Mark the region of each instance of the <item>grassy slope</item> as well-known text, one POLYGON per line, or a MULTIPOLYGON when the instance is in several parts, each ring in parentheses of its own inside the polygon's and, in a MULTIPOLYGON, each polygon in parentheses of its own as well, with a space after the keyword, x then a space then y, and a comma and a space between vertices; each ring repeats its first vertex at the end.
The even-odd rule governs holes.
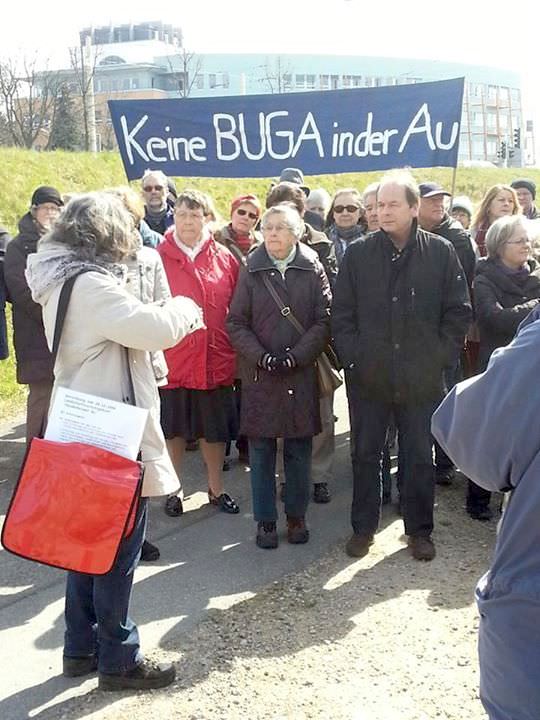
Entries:
MULTIPOLYGON (((125 176, 119 155, 115 153, 102 153, 96 156, 86 153, 70 153, 58 151, 51 153, 39 153, 20 149, 0 148, 0 186, 5 190, 0 195, 0 223, 7 227, 12 233, 16 233, 18 219, 27 211, 32 192, 38 185, 47 184, 55 186, 62 192, 81 192, 126 183, 125 176)), ((195 187, 211 194, 222 217, 227 218, 230 201, 236 194, 253 192, 263 199, 269 184, 269 179, 218 179, 180 178, 176 180, 178 189, 187 186, 195 187)), ((467 194, 477 203, 487 188, 498 182, 509 182, 518 175, 525 174, 535 180, 540 188, 540 170, 490 169, 458 169, 454 194, 467 194)), ((17 385, 14 378, 14 364, 12 359, 0 363, 0 419, 21 408, 25 391, 17 385)), ((380 177, 380 173, 363 173, 359 174, 312 176, 308 182, 311 187, 324 187, 331 193, 338 188, 353 186, 361 190, 380 177)), ((412 171, 417 180, 435 180, 450 189, 453 171, 449 169, 427 169, 412 171)))

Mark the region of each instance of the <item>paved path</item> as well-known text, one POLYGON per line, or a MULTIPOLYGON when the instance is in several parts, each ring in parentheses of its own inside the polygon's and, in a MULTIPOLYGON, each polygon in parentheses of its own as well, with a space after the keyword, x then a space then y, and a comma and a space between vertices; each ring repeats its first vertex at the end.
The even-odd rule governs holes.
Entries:
MULTIPOLYGON (((261 588, 319 558, 337 541, 345 538, 349 533, 350 473, 347 407, 343 387, 336 396, 335 410, 339 418, 336 430, 337 445, 333 499, 329 505, 310 505, 311 541, 303 547, 282 543, 276 552, 264 553, 254 546, 254 524, 251 514, 249 474, 243 466, 235 463, 225 477, 227 489, 239 502, 242 512, 237 516, 228 516, 207 505, 203 467, 199 453, 188 453, 184 485, 187 495, 184 516, 175 519, 167 517, 162 510, 163 500, 152 500, 148 535, 161 549, 161 559, 156 563, 141 565, 137 570, 131 613, 140 626, 143 650, 164 646, 190 631, 210 607, 224 609, 257 593, 261 588)), ((56 714, 54 708, 77 694, 86 694, 96 683, 95 677, 83 683, 66 681, 60 673, 63 638, 63 601, 65 573, 20 559, 0 548, 0 720, 23 720, 31 717, 43 720, 56 714)), ((24 426, 18 422, 0 427, 0 521, 3 520, 24 451, 24 426)))

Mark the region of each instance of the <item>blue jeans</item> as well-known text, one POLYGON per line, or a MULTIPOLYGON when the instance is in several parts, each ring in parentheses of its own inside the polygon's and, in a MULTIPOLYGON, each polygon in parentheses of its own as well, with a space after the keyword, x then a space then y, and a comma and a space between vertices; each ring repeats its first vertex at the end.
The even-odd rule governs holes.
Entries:
MULTIPOLYGON (((251 474, 254 519, 258 522, 269 522, 277 520, 275 468, 276 466, 276 447, 277 443, 275 438, 249 438, 249 455, 251 474)), ((283 451, 285 482, 285 512, 288 517, 304 517, 308 506, 310 489, 312 446, 312 437, 304 438, 284 438, 283 445, 283 451)))
POLYGON ((353 481, 353 500, 351 510, 351 524, 356 534, 375 534, 379 523, 381 503, 381 453, 385 445, 388 425, 392 414, 399 434, 400 462, 400 489, 401 507, 407 536, 429 536, 433 528, 434 478, 430 427, 431 417, 438 403, 430 402, 401 405, 360 398, 353 387, 347 386, 351 422, 353 481))
POLYGON ((68 571, 65 604, 65 615, 66 629, 64 643, 64 655, 71 657, 84 657, 98 653, 98 671, 112 674, 132 669, 141 659, 138 630, 128 613, 134 572, 139 560, 141 548, 145 535, 147 512, 147 498, 141 498, 133 530, 130 536, 122 541, 116 561, 112 569, 106 575, 96 576, 68 571))

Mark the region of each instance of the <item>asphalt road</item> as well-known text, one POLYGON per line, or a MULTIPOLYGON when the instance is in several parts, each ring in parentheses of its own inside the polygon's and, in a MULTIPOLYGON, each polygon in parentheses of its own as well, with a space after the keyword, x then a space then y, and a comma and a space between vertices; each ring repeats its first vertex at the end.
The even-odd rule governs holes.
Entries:
MULTIPOLYGON (((347 406, 343 387, 336 395, 335 411, 339 418, 336 428, 336 455, 332 502, 327 505, 311 505, 307 514, 312 537, 306 546, 291 546, 284 541, 275 552, 262 551, 254 545, 255 527, 251 514, 249 472, 235 460, 230 471, 225 474, 226 488, 239 502, 242 511, 236 516, 225 515, 207 503, 205 477, 200 453, 188 453, 183 484, 187 496, 184 516, 169 519, 163 512, 163 499, 151 501, 148 537, 161 549, 161 558, 157 563, 141 564, 137 570, 132 603, 132 615, 139 625, 143 650, 164 647, 189 632, 210 608, 223 609, 252 596, 273 582, 321 557, 338 541, 345 540, 349 532, 349 508, 351 493, 347 406)), ((86 694, 96 683, 95 677, 84 682, 66 680, 61 673, 63 634, 63 602, 65 573, 18 558, 0 548, 0 720, 46 719, 57 715, 63 704, 72 697, 86 694)), ((24 452, 24 426, 20 420, 0 427, 0 522, 4 517, 24 452)))

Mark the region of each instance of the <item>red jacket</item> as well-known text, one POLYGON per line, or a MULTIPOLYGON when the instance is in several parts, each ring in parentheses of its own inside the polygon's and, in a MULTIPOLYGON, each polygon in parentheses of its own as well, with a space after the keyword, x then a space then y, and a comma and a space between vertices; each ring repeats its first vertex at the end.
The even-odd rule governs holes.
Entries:
POLYGON ((216 243, 211 235, 193 262, 178 246, 174 239, 174 227, 165 232, 165 239, 157 248, 162 259, 173 296, 181 295, 191 298, 202 308, 206 327, 189 335, 174 347, 164 352, 169 369, 167 389, 182 387, 192 389, 205 390, 233 384, 235 376, 235 352, 230 343, 225 324, 239 271, 239 263, 226 248, 216 243))

